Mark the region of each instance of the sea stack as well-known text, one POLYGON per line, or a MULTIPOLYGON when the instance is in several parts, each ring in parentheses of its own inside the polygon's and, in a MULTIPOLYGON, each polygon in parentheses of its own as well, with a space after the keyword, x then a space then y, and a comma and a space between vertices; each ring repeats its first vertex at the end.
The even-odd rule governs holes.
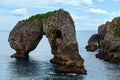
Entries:
POLYGON ((83 64, 84 64, 84 60, 81 57, 79 53, 78 47, 78 43, 76 39, 75 28, 74 23, 69 13, 66 11, 62 9, 58 9, 60 10, 57 10, 43 14, 38 14, 27 19, 22 21, 19 21, 10 33, 9 38, 9 40, 8 40, 11 47, 11 48, 15 49, 16 53, 11 56, 11 57, 18 58, 28 58, 29 56, 29 52, 35 49, 38 44, 44 35, 48 38, 49 43, 51 47, 51 52, 54 56, 54 58, 49 61, 54 64, 58 64, 59 65, 55 70, 55 72, 60 73, 71 73, 86 74, 86 71, 83 64))
MULTIPOLYGON (((107 21, 104 25, 103 23, 100 27, 99 25, 98 31, 98 35, 97 33, 98 38, 97 40, 95 36, 94 38, 91 42, 95 42, 96 44, 96 40, 98 44, 97 45, 99 49, 99 51, 97 55, 96 53, 96 57, 102 59, 103 59, 110 62, 120 64, 120 17, 116 17, 110 22, 107 21)), ((85 48, 89 51, 93 51, 88 48, 85 48)), ((90 45, 90 41, 89 43, 88 41, 88 45, 90 45)))

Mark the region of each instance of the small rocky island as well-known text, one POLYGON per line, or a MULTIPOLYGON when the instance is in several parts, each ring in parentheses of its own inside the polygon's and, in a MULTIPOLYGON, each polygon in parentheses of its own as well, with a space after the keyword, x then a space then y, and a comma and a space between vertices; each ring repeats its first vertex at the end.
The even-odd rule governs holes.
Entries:
POLYGON ((98 29, 98 34, 93 34, 88 41, 88 45, 86 47, 87 51, 95 51, 98 47, 99 49, 99 51, 97 55, 96 53, 96 57, 102 59, 103 59, 110 62, 120 64, 120 17, 116 17, 110 22, 107 21, 105 24, 100 25, 98 29))
POLYGON ((84 61, 79 54, 78 45, 78 43, 76 39, 75 28, 74 23, 69 13, 66 11, 62 9, 60 9, 55 11, 54 11, 43 14, 39 14, 32 16, 25 20, 19 21, 10 33, 9 38, 8 40, 11 47, 11 48, 15 49, 16 53, 12 55, 11 56, 11 57, 18 58, 28 58, 29 56, 29 52, 35 49, 38 44, 44 35, 48 38, 49 43, 51 47, 51 52, 54 56, 54 58, 49 61, 52 63, 60 65, 55 69, 55 72, 60 73, 71 73, 86 74, 86 71, 83 64, 84 64, 84 61))

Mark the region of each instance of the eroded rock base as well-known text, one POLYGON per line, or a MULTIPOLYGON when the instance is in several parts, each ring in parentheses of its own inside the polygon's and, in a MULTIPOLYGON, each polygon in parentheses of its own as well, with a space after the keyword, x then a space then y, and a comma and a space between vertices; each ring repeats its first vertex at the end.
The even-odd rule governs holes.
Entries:
POLYGON ((97 55, 96 53, 96 58, 102 59, 109 62, 113 63, 120 64, 120 57, 113 57, 115 56, 113 55, 117 53, 113 53, 112 55, 109 55, 105 53, 98 53, 97 55))

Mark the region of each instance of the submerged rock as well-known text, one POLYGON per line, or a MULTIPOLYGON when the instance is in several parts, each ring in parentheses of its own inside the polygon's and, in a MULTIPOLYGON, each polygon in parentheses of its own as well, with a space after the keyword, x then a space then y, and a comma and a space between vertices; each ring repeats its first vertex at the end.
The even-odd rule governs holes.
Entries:
POLYGON ((98 43, 99 51, 97 55, 96 53, 96 57, 102 59, 106 60, 107 61, 120 64, 120 17, 118 17, 114 18, 111 22, 107 22, 104 24, 100 26, 99 25, 98 32, 98 43))
POLYGON ((51 47, 51 51, 54 56, 54 58, 49 61, 52 63, 60 65, 55 69, 55 72, 60 73, 58 72, 69 73, 75 73, 86 74, 86 71, 83 64, 84 62, 84 61, 79 54, 78 48, 78 44, 76 39, 75 28, 74 23, 69 13, 61 9, 56 11, 45 13, 47 14, 40 14, 33 16, 28 19, 18 22, 17 24, 10 33, 9 38, 9 42, 11 47, 16 50, 16 51, 17 52, 10 57, 21 58, 27 58, 29 54, 29 52, 35 49, 39 42, 42 38, 43 34, 44 36, 45 34, 48 39, 49 43, 51 47))

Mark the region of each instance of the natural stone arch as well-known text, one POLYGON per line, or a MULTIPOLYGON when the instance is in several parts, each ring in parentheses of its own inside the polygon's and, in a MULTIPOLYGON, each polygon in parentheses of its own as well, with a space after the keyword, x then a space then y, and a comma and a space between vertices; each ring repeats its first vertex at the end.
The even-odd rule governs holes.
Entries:
POLYGON ((13 49, 17 50, 15 51, 17 52, 10 57, 20 58, 24 58, 28 57, 29 52, 35 49, 41 39, 42 39, 43 35, 47 35, 45 36, 47 37, 51 47, 51 51, 54 56, 54 58, 49 61, 52 63, 54 63, 59 65, 56 69, 55 71, 59 73, 59 72, 70 73, 77 73, 86 74, 86 69, 85 71, 83 63, 84 61, 79 54, 78 48, 78 44, 76 39, 75 28, 74 23, 69 13, 61 9, 56 11, 45 13, 47 14, 40 14, 30 17, 29 19, 18 22, 18 23, 13 29, 10 33, 9 40, 10 45, 13 49))

